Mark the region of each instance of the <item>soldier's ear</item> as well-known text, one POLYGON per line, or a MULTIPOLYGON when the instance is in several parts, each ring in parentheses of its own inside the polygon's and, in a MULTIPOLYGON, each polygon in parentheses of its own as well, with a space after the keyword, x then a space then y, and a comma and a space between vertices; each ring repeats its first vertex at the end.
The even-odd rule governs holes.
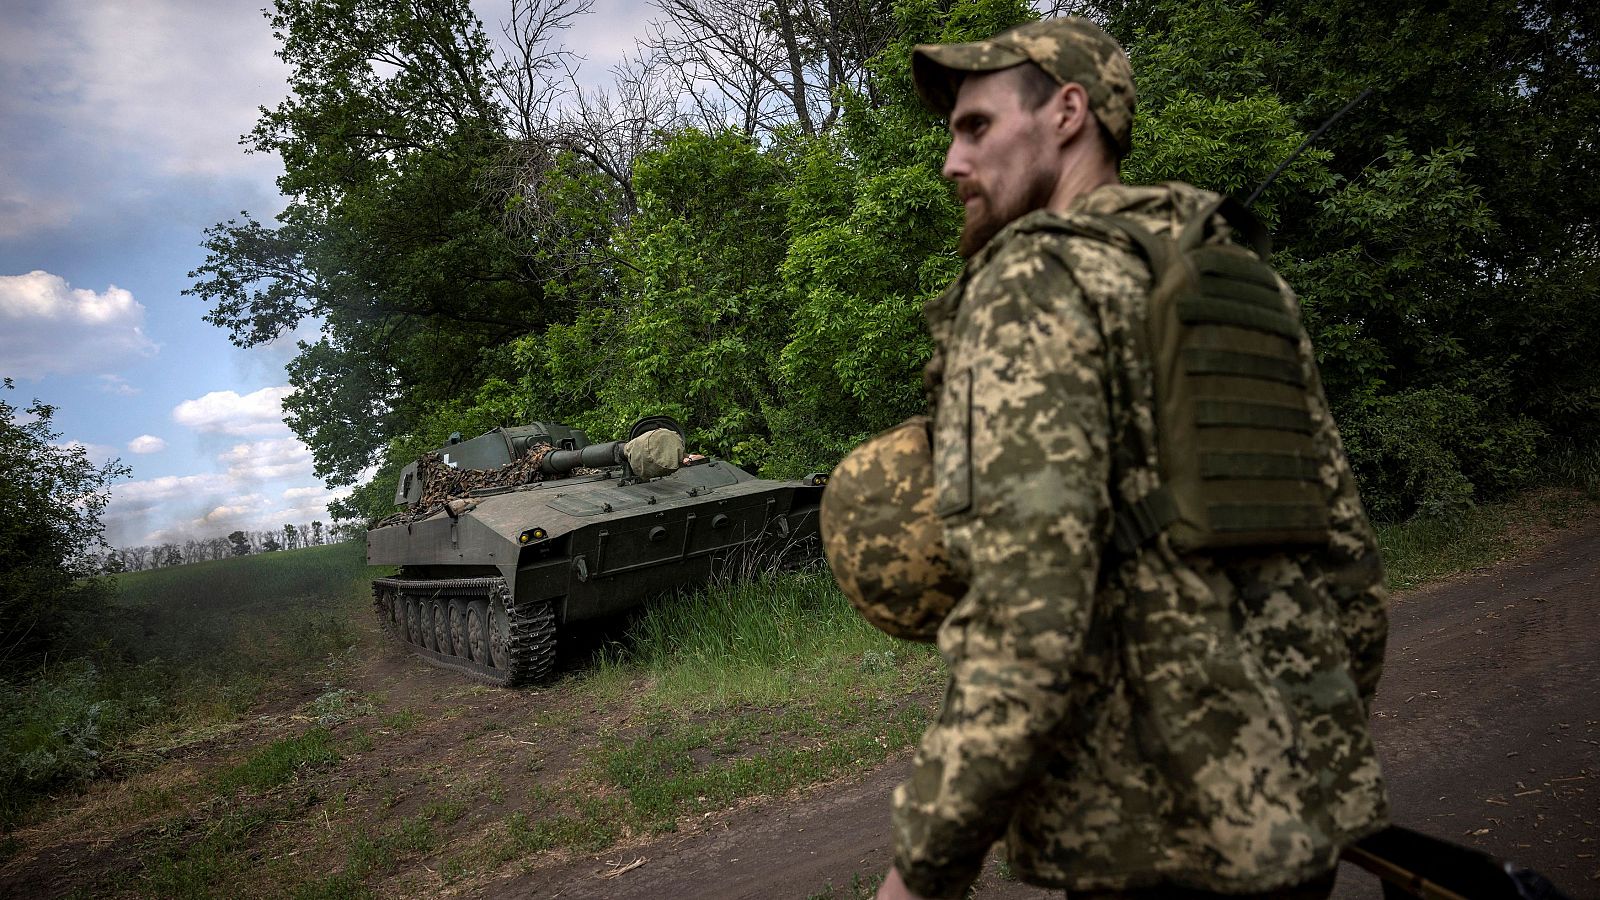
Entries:
POLYGON ((1092 124, 1093 120, 1086 91, 1079 83, 1072 82, 1059 87, 1047 103, 1051 116, 1051 121, 1061 146, 1069 143, 1092 124))

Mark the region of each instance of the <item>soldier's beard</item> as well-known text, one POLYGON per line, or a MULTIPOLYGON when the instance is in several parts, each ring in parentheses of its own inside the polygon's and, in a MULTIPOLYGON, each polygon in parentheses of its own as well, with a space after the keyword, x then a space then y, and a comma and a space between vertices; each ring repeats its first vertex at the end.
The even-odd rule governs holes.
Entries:
POLYGON ((987 245, 996 234, 1012 221, 1030 212, 1046 207, 1054 194, 1057 179, 1054 172, 1040 171, 1034 173, 1014 202, 1006 206, 997 206, 992 194, 974 185, 964 185, 959 189, 963 198, 974 195, 982 198, 976 206, 967 206, 967 214, 957 250, 963 258, 969 259, 987 245))

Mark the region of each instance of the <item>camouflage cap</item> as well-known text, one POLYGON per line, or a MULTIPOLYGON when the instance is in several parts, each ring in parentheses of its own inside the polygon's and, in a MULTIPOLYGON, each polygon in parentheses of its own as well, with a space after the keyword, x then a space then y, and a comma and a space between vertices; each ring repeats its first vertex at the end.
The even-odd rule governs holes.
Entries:
POLYGON ((928 417, 918 416, 856 447, 834 470, 822 499, 820 525, 827 558, 837 582, 858 612, 874 626, 895 637, 918 641, 932 641, 947 614, 966 589, 948 561, 943 538, 943 524, 934 512, 935 499, 928 417))
POLYGON ((1089 98, 1090 107, 1125 156, 1131 148, 1131 134, 1136 98, 1133 74, 1128 58, 1119 43, 1098 25, 1082 17, 1065 17, 1019 25, 987 40, 957 44, 925 44, 916 46, 912 59, 913 81, 926 108, 947 118, 954 107, 961 78, 968 73, 998 71, 1031 61, 1060 83, 1080 83, 1089 98))

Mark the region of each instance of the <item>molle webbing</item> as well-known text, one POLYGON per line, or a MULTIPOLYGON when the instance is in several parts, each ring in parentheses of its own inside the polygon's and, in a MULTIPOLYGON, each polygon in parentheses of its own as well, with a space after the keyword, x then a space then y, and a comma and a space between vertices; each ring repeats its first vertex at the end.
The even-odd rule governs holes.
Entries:
POLYGON ((1190 347, 1183 351, 1184 370, 1192 375, 1229 375, 1270 380, 1301 387, 1305 385, 1304 374, 1298 359, 1227 350, 1199 348, 1190 347))
POLYGON ((1325 544, 1329 535, 1328 510, 1307 376, 1309 362, 1301 357, 1302 328, 1297 305, 1265 260, 1268 248, 1256 220, 1231 201, 1219 201, 1192 218, 1179 237, 1156 236, 1135 221, 1117 216, 1099 217, 1132 238, 1150 262, 1153 275, 1146 332, 1139 336, 1152 363, 1161 487, 1116 515, 1116 543, 1125 553, 1165 531, 1178 551, 1325 544), (1256 247, 1254 253, 1239 244, 1210 240, 1213 217, 1219 214, 1256 247))

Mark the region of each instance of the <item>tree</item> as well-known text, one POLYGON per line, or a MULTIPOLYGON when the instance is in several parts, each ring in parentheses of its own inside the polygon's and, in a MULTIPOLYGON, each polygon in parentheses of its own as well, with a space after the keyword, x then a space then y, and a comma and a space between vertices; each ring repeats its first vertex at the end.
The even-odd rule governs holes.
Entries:
POLYGON ((269 16, 290 72, 290 98, 263 114, 245 141, 253 151, 278 155, 286 168, 278 186, 290 202, 273 227, 245 215, 206 231, 206 256, 188 291, 211 305, 206 317, 246 348, 273 339, 309 319, 321 320, 323 332, 290 363, 286 421, 314 451, 316 472, 333 484, 350 484, 390 439, 415 427, 431 408, 480 385, 487 375, 516 376, 501 345, 568 317, 592 278, 569 291, 544 269, 550 248, 534 252, 507 232, 506 204, 519 205, 522 185, 507 177, 509 110, 495 88, 518 83, 512 69, 526 73, 525 92, 516 98, 531 116, 537 110, 543 36, 560 25, 562 3, 539 7, 521 3, 527 58, 497 66, 489 42, 466 0, 362 0, 333 4, 309 0, 278 0, 269 16))
POLYGON ((866 64, 893 38, 893 19, 887 4, 870 0, 661 0, 656 4, 664 18, 653 22, 643 47, 658 63, 675 71, 703 126, 713 131, 732 124, 749 137, 763 136, 789 126, 806 136, 821 134, 835 123, 847 94, 860 91, 876 98, 866 64))
POLYGON ((250 543, 246 533, 242 530, 236 530, 228 535, 228 540, 231 546, 230 549, 233 556, 244 556, 250 553, 250 543))
POLYGON ((107 588, 93 578, 96 554, 103 545, 101 515, 108 503, 111 482, 128 474, 129 468, 114 459, 95 465, 81 446, 59 444, 60 435, 53 429, 55 407, 36 401, 24 409, 12 405, 5 395, 15 388, 8 377, 0 388, 0 665, 15 667, 69 635, 76 617, 98 607, 107 588))

